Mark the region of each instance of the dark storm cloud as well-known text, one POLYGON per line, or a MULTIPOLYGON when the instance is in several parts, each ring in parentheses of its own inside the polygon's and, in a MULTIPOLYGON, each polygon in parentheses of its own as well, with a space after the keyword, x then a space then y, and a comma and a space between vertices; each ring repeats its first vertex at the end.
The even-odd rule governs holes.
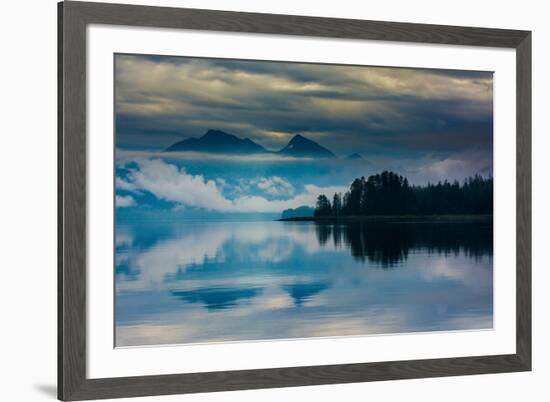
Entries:
MULTIPOLYGON (((204 62, 213 67, 217 67, 224 70, 228 73, 243 72, 247 72, 257 74, 266 74, 287 76, 297 82, 305 82, 340 83, 349 82, 349 75, 337 74, 327 74, 327 65, 315 63, 275 62, 257 62, 245 60, 198 58, 192 58, 173 56, 144 55, 136 57, 158 64, 165 64, 182 65, 200 62, 204 62)), ((394 71, 405 70, 420 72, 425 72, 431 75, 438 75, 451 78, 462 79, 491 79, 493 73, 489 71, 450 70, 444 69, 411 69, 399 67, 392 67, 394 71)), ((351 65, 333 65, 328 67, 349 67, 351 65)), ((382 68, 385 67, 367 67, 371 69, 382 68)), ((351 66, 352 67, 359 67, 364 68, 364 66, 351 66)))
POLYGON ((280 149, 295 133, 301 133, 342 155, 358 151, 366 154, 415 156, 439 154, 443 157, 472 150, 483 153, 487 157, 492 156, 492 72, 339 66, 331 65, 199 59, 179 57, 118 55, 116 61, 116 80, 117 140, 119 146, 156 149, 164 147, 184 137, 199 136, 211 128, 223 129, 241 137, 248 137, 271 149, 280 149))

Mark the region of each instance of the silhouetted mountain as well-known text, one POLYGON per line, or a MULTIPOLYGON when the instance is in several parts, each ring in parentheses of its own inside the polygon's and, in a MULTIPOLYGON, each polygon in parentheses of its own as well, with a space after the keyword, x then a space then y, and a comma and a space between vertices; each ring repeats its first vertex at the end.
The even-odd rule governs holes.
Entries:
POLYGON ((346 157, 346 159, 355 160, 361 160, 364 158, 358 153, 354 153, 346 157))
POLYGON ((204 152, 215 153, 238 154, 255 154, 268 152, 265 148, 249 139, 242 139, 230 134, 217 130, 208 130, 201 138, 190 138, 176 143, 167 148, 164 152, 181 152, 185 151, 204 152))
POLYGON ((335 157, 334 153, 313 141, 306 138, 300 135, 295 135, 290 141, 283 149, 279 151, 280 154, 289 156, 298 157, 310 157, 331 158, 335 157))
MULTIPOLYGON (((218 130, 210 129, 201 138, 189 138, 176 143, 167 148, 164 152, 184 152, 189 151, 214 153, 237 154, 245 155, 250 154, 270 153, 271 152, 260 145, 247 138, 239 138, 231 134, 218 130)), ((313 141, 306 138, 300 135, 295 135, 284 148, 277 152, 282 155, 297 157, 328 158, 334 158, 335 154, 313 141)))

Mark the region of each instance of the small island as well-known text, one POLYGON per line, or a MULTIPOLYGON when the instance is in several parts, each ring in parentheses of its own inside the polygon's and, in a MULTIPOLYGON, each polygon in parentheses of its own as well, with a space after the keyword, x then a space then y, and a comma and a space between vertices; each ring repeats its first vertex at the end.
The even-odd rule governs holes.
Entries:
POLYGON ((336 193, 332 195, 332 202, 324 193, 318 196, 313 215, 301 216, 283 216, 282 221, 354 222, 359 221, 383 221, 402 220, 413 221, 419 220, 426 221, 481 221, 492 220, 493 208, 493 179, 477 175, 465 179, 462 183, 445 181, 423 186, 410 185, 407 178, 390 171, 384 171, 375 175, 355 179, 346 194, 336 193))

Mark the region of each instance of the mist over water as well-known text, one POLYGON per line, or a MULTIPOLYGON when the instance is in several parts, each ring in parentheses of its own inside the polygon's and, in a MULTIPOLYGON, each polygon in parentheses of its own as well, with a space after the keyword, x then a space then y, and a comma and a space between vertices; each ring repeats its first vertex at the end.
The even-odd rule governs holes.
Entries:
POLYGON ((116 346, 123 346, 293 338, 492 328, 493 304, 493 254, 492 223, 362 222, 332 224, 309 222, 265 222, 138 221, 116 225, 116 346))

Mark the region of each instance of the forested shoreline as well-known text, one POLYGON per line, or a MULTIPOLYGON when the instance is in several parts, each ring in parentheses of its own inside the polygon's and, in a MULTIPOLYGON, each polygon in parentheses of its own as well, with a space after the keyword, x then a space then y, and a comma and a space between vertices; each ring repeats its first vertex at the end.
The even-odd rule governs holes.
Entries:
POLYGON ((435 184, 430 183, 424 186, 410 185, 407 178, 390 171, 385 171, 375 175, 355 179, 346 193, 335 193, 330 199, 324 194, 318 196, 314 213, 315 217, 375 216, 410 215, 468 215, 484 214, 489 215, 493 213, 493 179, 477 175, 467 178, 461 184, 457 181, 450 182, 446 180, 435 184))

